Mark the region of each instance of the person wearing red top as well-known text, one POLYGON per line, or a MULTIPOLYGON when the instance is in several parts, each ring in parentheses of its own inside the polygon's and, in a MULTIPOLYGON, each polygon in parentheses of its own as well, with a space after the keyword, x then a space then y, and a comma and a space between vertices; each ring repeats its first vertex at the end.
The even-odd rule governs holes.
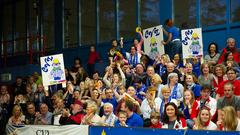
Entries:
POLYGON ((223 82, 219 84, 218 90, 216 91, 217 95, 216 94, 216 99, 219 99, 219 97, 223 97, 224 95, 224 84, 229 83, 227 82, 231 82, 234 86, 234 93, 236 96, 240 96, 240 81, 238 80, 236 80, 237 75, 236 74, 237 71, 235 69, 231 68, 229 68, 226 73, 227 73, 228 80, 224 81, 223 82))
POLYGON ((224 67, 225 69, 224 65, 220 64, 217 64, 214 68, 214 72, 213 70, 214 76, 214 80, 213 81, 215 92, 218 90, 219 86, 220 83, 221 85, 221 82, 226 81, 228 79, 226 74, 225 73, 224 67))
POLYGON ((151 113, 150 120, 151 122, 149 128, 162 128, 162 124, 160 122, 160 113, 154 111, 152 112, 151 113))
POLYGON ((195 100, 193 104, 191 116, 190 117, 194 122, 195 124, 197 121, 197 117, 202 107, 205 107, 203 106, 210 108, 210 112, 213 117, 212 118, 213 120, 216 116, 217 106, 217 101, 213 98, 210 96, 211 89, 210 86, 206 85, 205 84, 202 88, 201 93, 201 97, 199 99, 195 100))
POLYGON ((225 60, 225 56, 227 53, 228 52, 232 52, 234 59, 235 62, 238 63, 240 62, 240 58, 238 49, 235 47, 235 39, 233 38, 228 38, 227 41, 227 47, 223 49, 223 50, 218 61, 218 64, 220 64, 224 62, 225 60))
POLYGON ((88 75, 92 77, 93 73, 95 69, 95 63, 98 61, 100 61, 100 57, 98 53, 96 51, 94 46, 91 46, 90 49, 88 61, 88 66, 87 64, 88 68, 88 75))
POLYGON ((81 122, 85 114, 82 110, 82 103, 79 101, 75 101, 75 103, 71 106, 72 110, 71 112, 73 113, 71 115, 68 109, 64 109, 61 117, 60 118, 59 123, 62 125, 74 124, 78 124, 78 126, 81 122))

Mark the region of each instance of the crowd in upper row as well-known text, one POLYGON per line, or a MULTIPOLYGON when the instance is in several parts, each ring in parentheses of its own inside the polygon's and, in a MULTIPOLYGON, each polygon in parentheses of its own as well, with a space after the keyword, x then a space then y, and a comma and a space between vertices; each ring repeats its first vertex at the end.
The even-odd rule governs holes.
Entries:
POLYGON ((101 77, 99 73, 94 66, 96 62, 101 60, 93 45, 90 49, 88 64, 88 73, 81 65, 81 60, 76 58, 71 69, 66 68, 65 73, 67 84, 66 88, 62 88, 61 85, 54 85, 45 90, 42 84, 41 76, 35 73, 25 79, 18 76, 10 92, 7 86, 1 85, 0 97, 1 113, 0 117, 1 121, 6 121, 6 131, 11 127, 18 127, 27 124, 65 125, 70 124, 95 125, 110 126, 141 127, 176 129, 183 129, 187 128, 199 130, 215 130, 240 131, 240 93, 240 81, 238 80, 240 56, 238 50, 235 46, 235 39, 231 38, 227 38, 227 46, 219 53, 217 44, 213 42, 208 45, 208 54, 202 57, 196 57, 185 59, 184 65, 181 56, 181 49, 178 49, 181 41, 176 35, 177 31, 171 20, 167 20, 164 32, 168 38, 166 41, 162 41, 162 45, 168 45, 175 48, 171 53, 164 54, 151 59, 142 50, 143 39, 139 42, 136 38, 128 53, 125 49, 123 39, 119 43, 119 47, 117 40, 111 40, 112 46, 108 51, 109 65, 105 69, 104 75, 101 77))

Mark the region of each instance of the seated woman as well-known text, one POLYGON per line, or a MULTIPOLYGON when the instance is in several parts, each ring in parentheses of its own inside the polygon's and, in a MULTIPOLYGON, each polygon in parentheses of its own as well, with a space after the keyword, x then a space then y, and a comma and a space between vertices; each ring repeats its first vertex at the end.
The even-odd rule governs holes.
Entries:
POLYGON ((176 99, 172 99, 170 95, 171 95, 171 91, 168 87, 164 86, 161 90, 161 92, 163 96, 161 99, 162 99, 162 101, 160 107, 160 111, 161 121, 164 113, 165 105, 170 102, 178 103, 177 102, 177 100, 176 99))
POLYGON ((206 85, 212 86, 211 87, 211 91, 214 87, 213 84, 214 76, 210 71, 210 65, 207 63, 202 63, 200 68, 201 70, 201 74, 198 78, 198 82, 201 86, 206 85))
POLYGON ((186 121, 183 115, 179 112, 176 104, 172 102, 170 102, 166 104, 165 107, 163 118, 163 124, 162 128, 169 129, 186 129, 187 127, 186 121))
POLYGON ((178 74, 176 73, 170 73, 168 76, 167 80, 168 80, 166 85, 165 85, 167 88, 168 86, 171 91, 171 97, 172 99, 176 99, 178 102, 178 107, 181 101, 183 101, 183 94, 184 88, 182 84, 180 83, 178 83, 178 74))
POLYGON ((223 108, 222 111, 223 111, 222 115, 222 119, 218 121, 217 120, 217 125, 219 130, 228 131, 240 131, 240 120, 237 116, 237 114, 235 110, 232 106, 227 106, 223 108))
MULTIPOLYGON (((15 105, 13 108, 12 115, 9 119, 7 124, 6 127, 6 133, 8 134, 12 134, 13 131, 15 127, 23 127, 25 124, 25 117, 22 112, 21 107, 19 105, 15 105)), ((3 122, 2 120, 1 122, 3 122)))
POLYGON ((238 62, 237 64, 234 60, 233 53, 229 51, 229 53, 228 51, 225 55, 225 61, 224 62, 225 66, 229 66, 228 63, 231 62, 232 62, 232 67, 240 68, 239 67, 238 62))
POLYGON ((185 89, 188 89, 192 91, 193 92, 196 99, 202 95, 200 95, 201 87, 198 83, 197 85, 197 77, 196 79, 195 75, 191 74, 187 74, 185 80, 185 87, 184 85, 185 89))
POLYGON ((227 80, 228 79, 225 71, 225 66, 222 64, 218 64, 214 67, 213 71, 214 77, 213 83, 214 87, 214 95, 212 95, 213 99, 215 96, 213 96, 217 93, 216 92, 218 89, 220 83, 227 80))
POLYGON ((6 104, 7 106, 7 108, 10 104, 10 95, 7 89, 7 86, 6 85, 2 85, 0 89, 0 105, 6 104))
POLYGON ((86 114, 83 118, 81 122, 81 125, 100 125, 101 119, 101 117, 96 113, 98 108, 97 109, 97 105, 96 102, 92 101, 90 101, 87 103, 86 114))
POLYGON ((25 116, 23 115, 21 107, 19 105, 15 105, 13 108, 12 114, 14 114, 9 118, 8 125, 17 127, 22 126, 25 124, 25 116))
POLYGON ((198 115, 197 120, 193 127, 193 129, 198 130, 216 130, 217 128, 216 124, 211 121, 211 116, 212 118, 210 111, 211 110, 207 107, 203 107, 200 111, 198 115))
POLYGON ((209 44, 208 49, 208 53, 209 54, 205 55, 204 59, 206 63, 207 61, 208 64, 213 66, 217 64, 218 58, 219 60, 220 54, 218 52, 218 45, 215 43, 213 42, 209 44))
POLYGON ((160 75, 155 73, 155 74, 152 75, 151 80, 151 86, 156 87, 157 88, 157 92, 156 92, 155 96, 158 97, 162 98, 161 90, 164 85, 162 84, 162 80, 160 76, 160 75))
POLYGON ((175 54, 172 61, 173 61, 174 64, 176 69, 177 69, 182 73, 183 72, 183 68, 184 66, 179 54, 175 54))

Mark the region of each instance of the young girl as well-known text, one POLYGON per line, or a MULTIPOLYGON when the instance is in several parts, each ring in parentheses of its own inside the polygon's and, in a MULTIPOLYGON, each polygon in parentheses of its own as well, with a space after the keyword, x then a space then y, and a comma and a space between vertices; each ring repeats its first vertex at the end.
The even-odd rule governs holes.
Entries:
POLYGON ((192 91, 187 89, 187 90, 184 91, 183 105, 182 103, 181 107, 182 111, 183 111, 184 115, 187 120, 190 119, 191 111, 192 113, 192 107, 195 100, 194 95, 194 93, 192 91))
POLYGON ((193 129, 198 130, 216 130, 217 128, 216 124, 211 121, 211 116, 210 109, 207 107, 203 107, 200 111, 197 118, 197 122, 194 124, 193 129))
POLYGON ((151 116, 150 117, 151 123, 149 127, 150 128, 162 128, 162 124, 160 122, 160 113, 153 111, 152 113, 151 111, 151 116))
POLYGON ((172 129, 186 129, 187 127, 186 121, 183 116, 179 112, 176 104, 172 102, 170 102, 166 104, 163 117, 163 127, 161 128, 172 129))

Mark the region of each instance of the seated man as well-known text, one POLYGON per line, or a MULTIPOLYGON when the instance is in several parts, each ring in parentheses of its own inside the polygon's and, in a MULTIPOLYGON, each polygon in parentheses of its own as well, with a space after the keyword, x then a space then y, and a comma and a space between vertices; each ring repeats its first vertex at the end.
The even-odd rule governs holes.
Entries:
POLYGON ((127 113, 127 117, 126 124, 127 125, 130 127, 143 127, 143 121, 141 117, 137 114, 133 112, 134 103, 132 101, 126 100, 125 102, 125 106, 122 108, 124 112, 125 111, 127 113))
POLYGON ((109 102, 110 103, 113 105, 113 109, 115 110, 118 104, 116 97, 115 98, 114 93, 112 89, 111 88, 107 88, 105 91, 106 98, 101 100, 103 101, 101 102, 105 103, 109 102))
POLYGON ((36 112, 35 111, 35 107, 34 103, 31 102, 27 104, 27 112, 25 116, 25 120, 26 124, 33 125, 34 124, 36 112))
POLYGON ((48 107, 47 104, 43 103, 40 105, 40 112, 37 112, 35 116, 36 116, 35 119, 35 120, 34 124, 37 125, 51 125, 52 123, 52 113, 48 111, 48 107))
POLYGON ((218 120, 221 120, 221 116, 222 110, 225 106, 233 106, 235 109, 239 118, 240 118, 240 97, 235 96, 233 93, 234 93, 233 88, 234 90, 234 87, 232 83, 228 82, 229 83, 224 84, 224 97, 221 98, 217 100, 218 117, 218 120))
POLYGON ((103 126, 114 126, 114 124, 117 120, 117 118, 113 112, 113 105, 110 103, 105 103, 103 107, 104 113, 104 114, 101 118, 101 122, 103 126))
POLYGON ((217 105, 217 101, 213 98, 210 96, 211 89, 209 85, 204 85, 202 88, 201 93, 201 97, 199 99, 195 100, 193 104, 191 116, 190 116, 192 120, 196 123, 197 118, 199 111, 200 113, 201 108, 205 106, 209 108, 210 108, 210 112, 213 117, 211 118, 213 119, 216 113, 217 105))
POLYGON ((217 91, 215 92, 217 93, 216 98, 217 100, 219 97, 223 97, 224 95, 224 84, 228 83, 228 82, 232 83, 234 87, 233 91, 236 96, 240 96, 240 81, 236 79, 237 75, 237 71, 234 69, 232 68, 230 68, 226 71, 228 80, 224 81, 219 84, 219 87, 217 91))
POLYGON ((82 109, 82 103, 79 101, 75 101, 73 105, 72 103, 71 110, 71 114, 70 111, 67 109, 63 109, 63 112, 61 117, 60 118, 59 122, 61 125, 74 124, 80 124, 82 120, 82 119, 84 116, 84 112, 82 111, 83 107, 82 109))
POLYGON ((234 38, 228 38, 227 41, 227 47, 222 50, 222 52, 218 61, 218 64, 222 64, 225 60, 226 59, 225 56, 229 51, 233 54, 234 61, 237 63, 239 63, 240 61, 239 51, 236 47, 236 42, 234 38))

